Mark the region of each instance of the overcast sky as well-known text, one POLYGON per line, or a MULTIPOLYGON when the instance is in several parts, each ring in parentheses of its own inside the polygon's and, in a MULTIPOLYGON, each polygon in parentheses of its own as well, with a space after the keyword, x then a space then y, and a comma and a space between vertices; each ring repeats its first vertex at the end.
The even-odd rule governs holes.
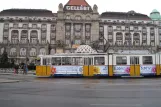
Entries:
MULTIPOLYGON (((133 10, 137 12, 142 13, 149 15, 150 13, 153 9, 158 9, 156 10, 161 11, 161 0, 85 0, 93 7, 94 4, 97 4, 98 6, 99 12, 111 11, 126 12, 130 10, 133 10)), ((58 5, 59 3, 63 3, 63 5, 67 3, 69 1, 67 0, 0 0, 1 1, 0 6, 0 11, 5 10, 3 9, 18 8, 24 8, 41 9, 48 9, 54 12, 56 12, 58 9, 58 5)))

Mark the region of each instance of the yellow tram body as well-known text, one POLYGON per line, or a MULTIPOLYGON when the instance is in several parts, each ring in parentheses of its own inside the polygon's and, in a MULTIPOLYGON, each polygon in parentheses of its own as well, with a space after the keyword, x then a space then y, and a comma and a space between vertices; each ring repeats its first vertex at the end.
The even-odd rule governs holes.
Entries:
POLYGON ((75 53, 67 54, 63 53, 65 54, 45 55, 40 55, 40 63, 36 68, 36 75, 39 77, 50 77, 50 76, 54 77, 65 76, 84 77, 92 77, 96 76, 103 77, 108 77, 127 76, 133 77, 136 76, 160 76, 161 74, 161 65, 160 61, 161 59, 160 54, 108 54, 104 53, 100 54, 89 54, 83 53, 84 54, 75 53))

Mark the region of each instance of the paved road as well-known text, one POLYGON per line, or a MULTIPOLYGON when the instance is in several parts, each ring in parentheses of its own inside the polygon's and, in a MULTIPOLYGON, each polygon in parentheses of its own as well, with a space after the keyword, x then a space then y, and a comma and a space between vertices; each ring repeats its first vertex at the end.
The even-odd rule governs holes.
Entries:
POLYGON ((0 106, 3 107, 160 107, 161 103, 161 79, 48 79, 50 78, 37 79, 34 77, 27 76, 23 78, 19 76, 15 77, 11 76, 3 76, 3 78, 14 79, 20 80, 20 82, 16 83, 1 83, 0 86, 0 106), (25 80, 30 79, 27 81, 25 80))

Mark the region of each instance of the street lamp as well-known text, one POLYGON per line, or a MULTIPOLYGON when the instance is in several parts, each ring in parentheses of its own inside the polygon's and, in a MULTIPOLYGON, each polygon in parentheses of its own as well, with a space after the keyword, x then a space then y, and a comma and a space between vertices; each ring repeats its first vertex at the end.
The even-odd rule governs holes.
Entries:
POLYGON ((128 39, 129 51, 130 54, 130 43, 131 45, 130 41, 131 43, 130 38, 132 39, 130 36, 130 16, 134 16, 135 15, 135 11, 131 10, 133 11, 128 11, 127 14, 128 26, 129 30, 128 35, 129 36, 128 39))

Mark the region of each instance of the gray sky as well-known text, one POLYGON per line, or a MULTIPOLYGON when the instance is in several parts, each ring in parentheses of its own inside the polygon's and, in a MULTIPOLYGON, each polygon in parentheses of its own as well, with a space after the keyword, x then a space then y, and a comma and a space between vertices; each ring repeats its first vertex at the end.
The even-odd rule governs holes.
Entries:
MULTIPOLYGON (((98 6, 99 12, 111 11, 126 12, 130 10, 133 10, 137 12, 142 13, 149 15, 150 13, 153 9, 158 9, 156 10, 161 11, 161 0, 85 0, 93 7, 94 4, 97 4, 98 6)), ((69 1, 67 0, 1 0, 0 7, 0 11, 4 10, 2 9, 19 8, 29 8, 36 9, 34 8, 41 9, 48 9, 54 12, 56 12, 58 9, 58 5, 59 3, 63 3, 63 5, 67 3, 69 1)))

